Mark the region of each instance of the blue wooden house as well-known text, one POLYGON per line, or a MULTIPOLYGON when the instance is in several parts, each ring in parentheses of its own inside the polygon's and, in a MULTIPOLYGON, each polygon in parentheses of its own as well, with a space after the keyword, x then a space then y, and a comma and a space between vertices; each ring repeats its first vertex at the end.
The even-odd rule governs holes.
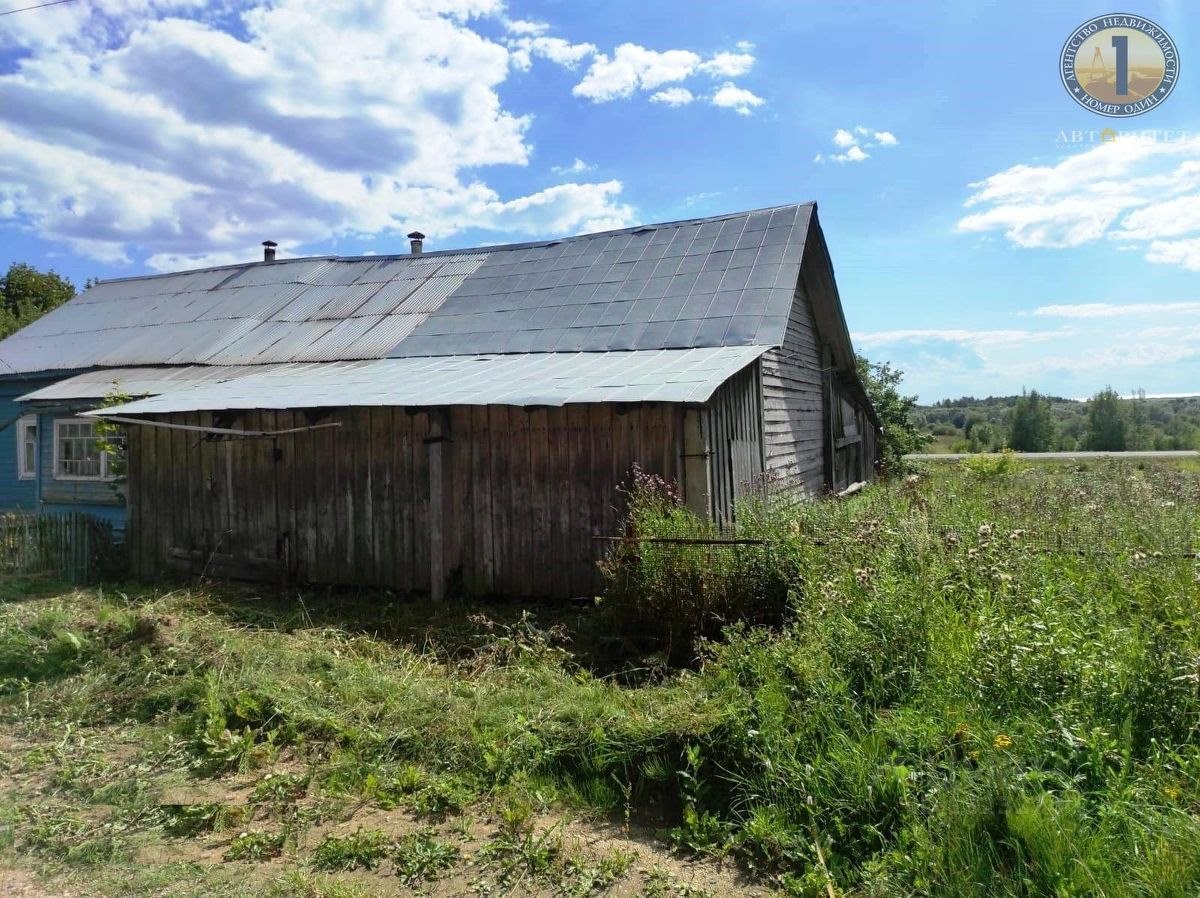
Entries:
POLYGON ((109 458, 97 448, 94 419, 79 418, 79 413, 97 407, 104 395, 72 400, 19 401, 24 397, 48 389, 76 371, 56 371, 6 375, 0 379, 0 485, 0 512, 53 513, 85 512, 112 523, 117 532, 123 531, 126 517, 123 488, 109 468, 109 458))

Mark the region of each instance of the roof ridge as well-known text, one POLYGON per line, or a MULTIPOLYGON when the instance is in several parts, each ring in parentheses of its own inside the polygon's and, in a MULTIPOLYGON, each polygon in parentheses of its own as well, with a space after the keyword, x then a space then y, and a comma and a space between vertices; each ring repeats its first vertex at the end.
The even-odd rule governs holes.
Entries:
MULTIPOLYGON (((640 224, 622 228, 523 242, 422 251, 420 257, 435 257, 509 251, 639 232, 645 230, 681 227, 708 222, 725 220, 765 212, 816 205, 816 201, 795 202, 694 218, 640 224)), ((300 256, 277 259, 271 262, 251 261, 152 274, 133 275, 95 280, 97 284, 120 283, 225 270, 241 269, 250 266, 279 266, 312 261, 345 262, 382 261, 414 258, 413 253, 378 253, 353 256, 326 255, 300 256)))

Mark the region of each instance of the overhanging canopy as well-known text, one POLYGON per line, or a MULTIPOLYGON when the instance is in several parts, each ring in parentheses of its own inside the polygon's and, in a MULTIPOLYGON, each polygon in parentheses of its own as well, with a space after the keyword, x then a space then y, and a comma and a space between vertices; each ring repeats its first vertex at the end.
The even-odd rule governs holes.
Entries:
POLYGON ((246 409, 293 409, 344 406, 417 406, 482 405, 557 406, 574 403, 630 402, 706 402, 720 385, 769 349, 765 345, 664 350, 399 358, 368 361, 279 365, 221 381, 213 380, 166 392, 161 395, 86 413, 97 417, 246 409))

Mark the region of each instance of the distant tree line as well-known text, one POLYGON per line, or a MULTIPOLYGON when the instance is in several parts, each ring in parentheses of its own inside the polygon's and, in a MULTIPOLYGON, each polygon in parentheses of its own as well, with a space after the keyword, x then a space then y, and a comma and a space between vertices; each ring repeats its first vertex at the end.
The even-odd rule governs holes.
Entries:
POLYGON ((1028 452, 1086 450, 1105 451, 1200 449, 1200 396, 1169 398, 1124 398, 1109 386, 1085 401, 1045 395, 1033 389, 1019 396, 947 399, 930 406, 915 406, 911 413, 915 425, 933 437, 936 451, 985 452, 1008 448, 1028 452))

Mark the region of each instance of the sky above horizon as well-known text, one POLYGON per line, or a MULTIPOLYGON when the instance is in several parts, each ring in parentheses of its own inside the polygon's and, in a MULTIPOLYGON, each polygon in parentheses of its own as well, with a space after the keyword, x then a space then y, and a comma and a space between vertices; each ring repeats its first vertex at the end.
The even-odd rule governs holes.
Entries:
MULTIPOLYGON (((263 239, 278 240, 281 256, 405 252, 407 231, 422 230, 429 250, 502 243, 816 200, 856 350, 905 370, 904 388, 927 402, 949 397, 1011 394, 1026 389, 1082 398, 1106 386, 1153 395, 1200 393, 1200 78, 1191 76, 1192 52, 1200 62, 1200 5, 1183 0, 1143 0, 1127 10, 1161 24, 1180 50, 1180 81, 1164 104, 1134 119, 1106 119, 1073 103, 1058 78, 1062 42, 1085 20, 1114 9, 1080 2, 741 2, 508 0, 275 0, 258 4, 188 0, 76 0, 0 18, 0 263, 23 261, 82 281, 253 260, 263 239)), ((0 0, 1 12, 36 0, 0 0)))

